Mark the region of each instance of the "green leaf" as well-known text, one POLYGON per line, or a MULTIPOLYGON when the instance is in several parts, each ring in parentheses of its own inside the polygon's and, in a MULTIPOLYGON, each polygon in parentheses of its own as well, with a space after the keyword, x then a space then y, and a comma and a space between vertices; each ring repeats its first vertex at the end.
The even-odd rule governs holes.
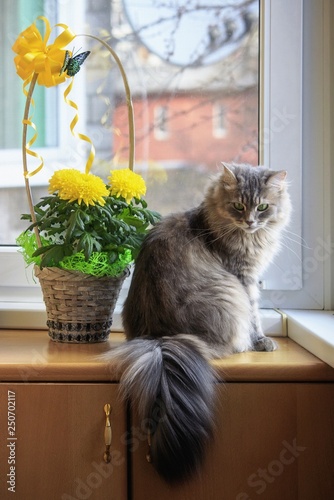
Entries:
POLYGON ((33 256, 42 255, 41 263, 41 267, 57 266, 64 257, 73 253, 73 247, 66 245, 52 245, 40 248, 34 252, 33 256))
POLYGON ((138 218, 134 216, 127 216, 123 218, 123 221, 129 226, 133 226, 134 228, 139 229, 141 230, 145 224, 144 225, 143 221, 138 218))
POLYGON ((137 201, 136 199, 138 205, 139 203, 143 208, 147 208, 148 205, 147 204, 146 200, 142 198, 137 201))
POLYGON ((34 253, 32 255, 33 257, 38 256, 49 251, 50 250, 56 247, 58 245, 53 244, 52 245, 44 246, 42 246, 36 249, 34 253))
POLYGON ((68 222, 68 227, 66 231, 65 238, 65 240, 67 243, 71 241, 73 236, 74 231, 76 230, 78 225, 80 226, 81 225, 84 232, 85 228, 80 218, 79 213, 80 212, 76 211, 71 214, 71 215, 68 222))
POLYGON ((99 252, 102 250, 102 246, 99 241, 90 234, 88 233, 84 233, 80 238, 77 245, 77 250, 78 252, 83 251, 86 260, 88 260, 94 250, 95 251, 99 252))

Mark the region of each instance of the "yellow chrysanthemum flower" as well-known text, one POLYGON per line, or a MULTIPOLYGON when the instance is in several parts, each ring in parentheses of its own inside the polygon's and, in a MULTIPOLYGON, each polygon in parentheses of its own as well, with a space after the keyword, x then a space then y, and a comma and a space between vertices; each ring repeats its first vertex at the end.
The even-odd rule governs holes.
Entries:
POLYGON ((38 19, 42 20, 45 24, 45 33, 43 38, 35 23, 31 25, 21 33, 15 42, 12 48, 14 52, 18 54, 14 59, 18 75, 24 80, 31 78, 34 73, 38 73, 38 84, 48 87, 54 86, 65 81, 67 76, 65 72, 60 75, 60 71, 64 62, 66 52, 63 48, 74 39, 75 35, 68 27, 62 24, 63 32, 55 39, 54 43, 48 45, 49 38, 52 30, 49 21, 41 15, 38 19))
POLYGON ((111 195, 118 197, 123 197, 128 204, 134 198, 139 198, 146 194, 146 185, 144 180, 141 176, 127 168, 123 169, 111 171, 110 175, 108 179, 110 183, 110 191, 111 195))
POLYGON ((102 206, 106 203, 104 197, 108 196, 109 192, 101 178, 92 174, 83 173, 75 169, 63 169, 55 172, 49 182, 49 192, 52 194, 58 194, 59 198, 72 202, 77 201, 80 205, 83 201, 87 206, 90 205, 94 206, 97 203, 102 206))

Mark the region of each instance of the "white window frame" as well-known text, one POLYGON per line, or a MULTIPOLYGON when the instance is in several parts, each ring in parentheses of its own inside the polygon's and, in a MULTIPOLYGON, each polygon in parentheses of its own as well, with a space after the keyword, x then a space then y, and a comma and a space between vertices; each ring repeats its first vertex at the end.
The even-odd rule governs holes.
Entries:
MULTIPOLYGON (((330 221, 324 217, 330 196, 330 183, 324 181, 328 176, 330 166, 326 155, 329 150, 329 143, 325 133, 329 125, 329 106, 323 106, 328 81, 326 72, 326 43, 328 46, 329 28, 326 24, 325 12, 329 10, 329 1, 321 0, 316 4, 308 0, 281 1, 265 0, 263 4, 263 13, 267 26, 271 25, 263 37, 265 59, 264 76, 266 84, 264 91, 260 130, 262 134, 262 162, 274 169, 286 168, 291 182, 290 190, 293 204, 292 222, 289 228, 302 236, 301 244, 290 243, 293 251, 280 254, 275 262, 276 266, 270 269, 271 277, 276 273, 275 283, 281 281, 281 286, 265 286, 262 295, 263 304, 267 307, 314 309, 321 309, 331 307, 332 295, 325 283, 330 273, 330 268, 333 257, 330 247, 330 221), (296 62, 289 52, 292 43, 300 52, 300 57, 296 62), (310 202, 310 191, 314 202, 310 202), (272 290, 266 293, 266 288, 272 290)), ((297 238, 288 233, 288 237, 297 238)))
MULTIPOLYGON (((333 219, 332 215, 334 206, 332 153, 331 142, 333 109, 330 105, 330 81, 334 82, 333 65, 329 65, 331 41, 334 37, 334 7, 329 0, 293 0, 261 0, 262 16, 264 27, 262 34, 265 55, 263 71, 265 82, 262 96, 265 106, 260 122, 260 132, 262 136, 262 161, 274 168, 288 168, 294 161, 297 170, 303 166, 303 176, 299 184, 293 179, 293 204, 302 215, 302 236, 307 245, 302 250, 303 287, 299 290, 285 290, 280 301, 272 300, 272 305, 283 310, 276 314, 288 319, 288 335, 303 344, 301 332, 307 330, 303 323, 306 316, 312 313, 313 308, 319 310, 315 312, 319 325, 322 309, 330 309, 334 307, 333 278, 333 219), (274 118, 279 112, 282 120, 288 120, 288 114, 297 116, 293 121, 295 141, 289 141, 287 135, 290 131, 278 130, 279 124, 274 118), (294 112, 287 108, 285 116, 284 104, 289 101, 292 86, 296 84, 296 80, 287 78, 293 74, 297 75, 300 97, 294 112), (293 60, 293 50, 276 52, 280 46, 284 48, 284 42, 293 33, 297 46, 298 60, 293 60), (285 67, 291 70, 286 76, 286 101, 283 93, 284 81, 281 77, 285 67), (265 131, 274 132, 275 137, 268 141, 263 140, 265 131), (293 309, 307 308, 304 318, 302 311, 297 315, 293 309), (307 35, 303 37, 303 25, 307 35), (274 84, 280 80, 280 87, 274 84), (303 181, 303 192, 300 188, 303 181)), ((44 323, 37 319, 35 312, 42 308, 41 303, 30 294, 40 295, 39 284, 27 286, 26 276, 30 271, 25 270, 22 258, 15 248, 2 248, 0 255, 0 267, 6 269, 0 288, 0 298, 2 305, 0 327, 27 328, 43 327, 44 323), (24 312, 24 320, 19 320, 20 312, 24 312)), ((325 360, 334 366, 334 340, 332 334, 332 345, 327 336, 318 350, 319 336, 313 329, 307 337, 316 338, 316 342, 308 341, 306 347, 324 359, 323 353, 325 344, 327 356, 325 360)), ((272 293, 263 290, 264 302, 268 304, 272 298, 272 293)), ((283 327, 286 323, 282 318, 276 333, 284 334, 283 327)), ((116 330, 120 326, 119 307, 115 314, 116 330)), ((264 329, 270 333, 277 328, 271 323, 271 327, 264 329)), ((328 331, 328 311, 323 328, 328 331)), ((274 313, 267 323, 274 321, 274 313)))
POLYGON ((308 257, 308 270, 304 261, 304 272, 309 273, 314 269, 314 274, 321 268, 323 274, 322 287, 324 302, 324 310, 316 310, 286 309, 289 337, 330 365, 334 367, 334 221, 334 142, 333 138, 334 128, 334 95, 333 91, 334 75, 334 4, 329 0, 314 2, 307 0, 307 16, 305 16, 305 35, 304 74, 304 109, 306 102, 309 108, 304 110, 304 166, 309 181, 303 193, 304 213, 304 237, 309 239, 312 226, 320 225, 317 236, 311 248, 311 253, 308 257), (313 221, 312 225, 306 222, 313 221))

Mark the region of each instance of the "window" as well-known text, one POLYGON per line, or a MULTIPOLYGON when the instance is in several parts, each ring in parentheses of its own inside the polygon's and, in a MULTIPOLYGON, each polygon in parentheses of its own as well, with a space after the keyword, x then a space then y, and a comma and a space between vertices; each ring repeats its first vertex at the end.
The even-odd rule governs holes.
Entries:
MULTIPOLYGON (((248 1, 222 2, 217 9, 217 2, 210 0, 201 5, 184 2, 172 3, 149 1, 144 4, 125 0, 123 16, 118 15, 111 27, 111 35, 114 41, 114 46, 126 67, 133 96, 136 125, 136 168, 147 176, 150 186, 147 198, 150 205, 155 207, 163 214, 192 207, 200 201, 209 176, 218 171, 220 161, 248 162, 254 165, 258 164, 258 98, 259 0, 248 1), (225 134, 213 137, 212 129, 213 111, 219 104, 221 121, 223 107, 230 111, 224 117, 225 134)), ((122 90, 117 88, 113 121, 116 132, 113 139, 119 163, 127 158, 127 111, 122 90)))
MULTIPOLYGON (((83 26, 85 14, 90 26, 84 32, 108 34, 126 69, 133 95, 136 121, 136 167, 147 179, 149 204, 163 213, 187 208, 199 202, 209 173, 216 171, 220 161, 263 163, 275 169, 288 169, 294 208, 292 225, 286 234, 283 251, 263 279, 263 307, 323 309, 333 306, 330 280, 333 255, 330 221, 331 186, 329 182, 329 106, 323 102, 329 92, 325 79, 328 68, 330 24, 323 12, 330 11, 330 1, 321 0, 315 4, 308 0, 261 1, 260 53, 262 62, 258 67, 258 1, 235 1, 233 23, 231 11, 221 9, 218 16, 215 2, 207 2, 207 23, 203 23, 203 12, 192 12, 195 22, 199 22, 197 43, 195 47, 183 43, 187 20, 182 13, 179 24, 171 21, 157 25, 156 13, 148 1, 145 9, 129 0, 124 2, 104 0, 98 6, 110 11, 110 16, 99 16, 97 4, 85 12, 76 4, 78 15, 83 26), (257 85, 259 72, 262 86, 257 85), (164 37, 158 41, 163 28, 164 37)), ((80 108, 84 111, 81 117, 100 155, 95 167, 97 173, 103 173, 113 160, 115 165, 127 164, 127 125, 124 94, 117 70, 98 48, 94 48, 94 64, 86 69, 87 81, 80 86, 86 99, 80 108)), ((31 271, 25 271, 20 257, 4 246, 0 255, 2 282, 0 297, 8 303, 16 301, 20 292, 22 301, 31 302, 30 288, 26 286, 26 277, 31 271), (19 265, 21 277, 14 276, 19 265)), ((21 177, 20 160, 6 176, 0 176, 1 199, 6 196, 6 207, 14 200, 10 190, 21 177)), ((58 135, 59 148, 53 157, 76 161, 76 150, 66 148, 67 133, 60 125, 58 135)), ((73 26, 73 17, 61 11, 62 2, 58 2, 58 20, 73 26)), ((158 19, 172 19, 168 5, 162 2, 158 19)), ((6 224, 13 229, 13 234, 1 244, 13 243, 17 229, 12 221, 6 224)), ((6 151, 1 150, 1 164, 5 165, 6 151)), ((45 185, 48 171, 37 182, 45 185)), ((32 286, 38 296, 40 286, 32 286)), ((44 5, 52 5, 52 0, 47 0, 44 5)), ((8 68, 13 63, 9 54, 8 68)), ((67 119, 60 114, 59 121, 67 119)))

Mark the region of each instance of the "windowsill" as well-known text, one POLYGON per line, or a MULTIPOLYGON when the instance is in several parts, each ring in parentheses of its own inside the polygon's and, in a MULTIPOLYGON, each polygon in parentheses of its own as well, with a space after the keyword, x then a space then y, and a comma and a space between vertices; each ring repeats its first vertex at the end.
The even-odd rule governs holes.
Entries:
POLYGON ((295 310, 283 310, 287 317, 288 338, 289 337, 300 345, 334 368, 334 311, 295 310))
MULTIPOLYGON (((46 330, 13 330, 1 329, 0 334, 0 381, 40 382, 118 382, 120 373, 116 373, 115 366, 106 359, 99 357, 126 340, 122 333, 112 333, 106 342, 91 344, 70 344, 53 342, 49 339, 46 330)), ((246 352, 233 355, 226 358, 214 360, 213 364, 222 382, 306 382, 334 382, 334 369, 313 355, 289 338, 277 338, 279 348, 275 351, 267 353, 261 352, 246 352)))
MULTIPOLYGON (((281 312, 286 315, 286 319, 277 311, 270 309, 261 309, 261 318, 263 329, 266 335, 277 337, 282 337, 287 336, 326 363, 334 368, 334 311, 292 310, 285 310, 281 312)), ((27 303, 10 302, 0 302, 0 329, 46 330, 46 315, 44 303, 39 301, 27 303)), ((115 332, 119 332, 123 330, 121 317, 121 310, 122 306, 120 302, 116 306, 113 317, 113 323, 111 331, 115 332)))

